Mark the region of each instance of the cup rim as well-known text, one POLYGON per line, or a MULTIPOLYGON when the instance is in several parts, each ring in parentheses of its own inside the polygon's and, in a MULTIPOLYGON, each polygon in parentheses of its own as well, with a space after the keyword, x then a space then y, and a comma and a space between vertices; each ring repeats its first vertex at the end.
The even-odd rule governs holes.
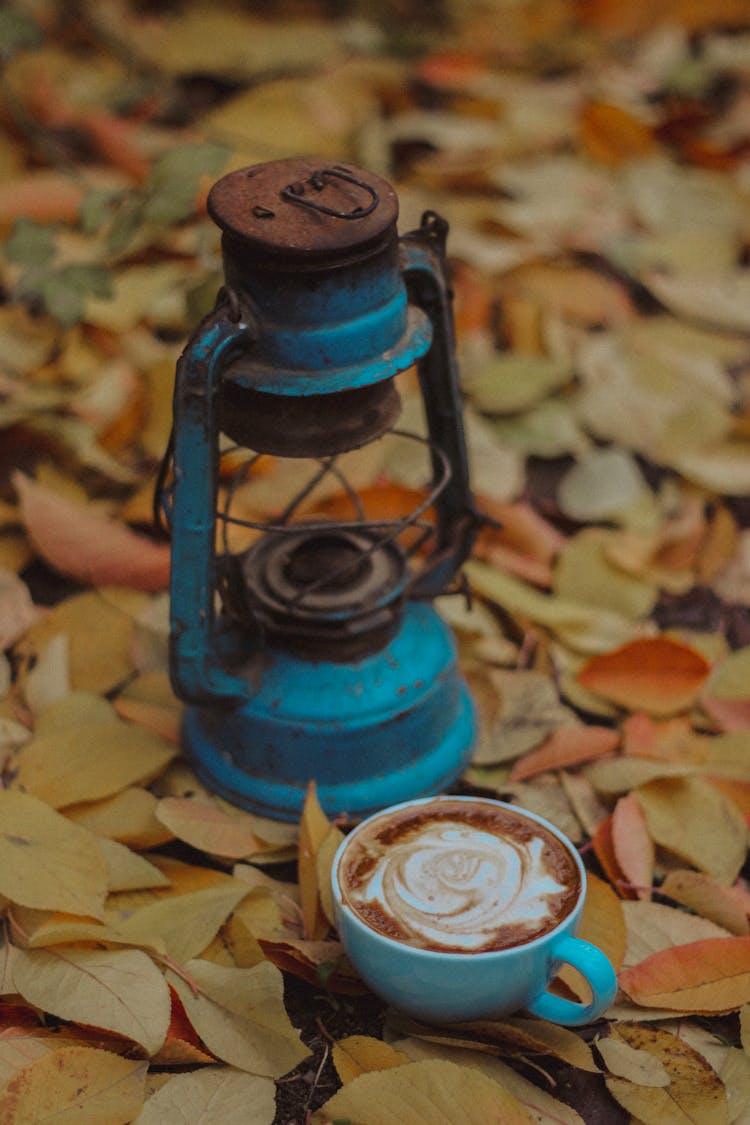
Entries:
POLYGON ((587 873, 582 860, 572 841, 555 825, 540 815, 495 798, 464 795, 437 794, 433 796, 414 798, 388 806, 369 815, 351 830, 337 848, 331 868, 331 882, 334 904, 351 918, 369 935, 382 941, 387 947, 407 950, 409 954, 428 959, 437 958, 484 959, 512 956, 523 950, 531 950, 538 946, 548 943, 582 911, 587 889, 587 873), (554 835, 574 859, 580 878, 580 893, 572 909, 551 929, 527 941, 499 949, 478 951, 449 949, 428 949, 395 939, 367 925, 343 897, 338 876, 338 870, 349 840, 360 830, 377 818, 418 805, 435 803, 442 801, 458 801, 488 804, 501 807, 523 818, 535 821, 554 835))

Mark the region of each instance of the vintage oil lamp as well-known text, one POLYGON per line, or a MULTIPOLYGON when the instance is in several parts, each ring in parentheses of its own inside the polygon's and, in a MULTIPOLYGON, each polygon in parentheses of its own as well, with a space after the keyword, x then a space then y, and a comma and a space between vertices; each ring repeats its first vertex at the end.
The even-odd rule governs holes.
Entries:
POLYGON ((324 810, 357 816, 400 800, 439 791, 457 777, 469 755, 475 730, 474 708, 457 667, 453 639, 429 599, 451 587, 471 547, 477 522, 470 492, 454 351, 451 297, 445 270, 446 223, 434 213, 425 214, 420 229, 398 239, 398 198, 386 180, 350 165, 290 158, 226 174, 210 191, 208 210, 222 231, 225 286, 178 361, 174 397, 174 428, 156 496, 172 530, 171 675, 176 693, 188 703, 183 726, 184 751, 206 784, 233 803, 285 821, 298 819, 309 778, 315 780, 324 810), (403 518, 368 520, 354 489, 336 463, 342 454, 366 446, 394 429, 401 407, 393 377, 416 363, 429 438, 406 435, 427 445, 432 478, 428 498, 403 518), (229 500, 218 506, 220 455, 230 445, 247 453, 243 481, 263 456, 312 459, 312 480, 300 468, 300 494, 271 521, 256 523, 234 514, 229 500), (352 499, 352 519, 299 518, 313 485, 333 473, 352 499), (226 529, 233 524, 256 529, 257 539, 239 552, 229 549, 226 529))

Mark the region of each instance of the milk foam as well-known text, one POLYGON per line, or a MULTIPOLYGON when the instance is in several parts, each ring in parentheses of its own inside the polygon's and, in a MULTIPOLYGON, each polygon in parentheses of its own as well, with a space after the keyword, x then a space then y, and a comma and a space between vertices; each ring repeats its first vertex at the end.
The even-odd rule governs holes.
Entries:
MULTIPOLYGON (((443 820, 424 823, 404 841, 376 849, 374 864, 362 885, 352 895, 354 905, 376 904, 418 944, 426 946, 447 946, 469 952, 488 947, 501 927, 539 928, 550 915, 549 898, 567 890, 545 866, 543 856, 544 840, 536 835, 525 841, 501 837, 457 821, 443 820)), ((374 854, 368 843, 367 853, 374 854)))

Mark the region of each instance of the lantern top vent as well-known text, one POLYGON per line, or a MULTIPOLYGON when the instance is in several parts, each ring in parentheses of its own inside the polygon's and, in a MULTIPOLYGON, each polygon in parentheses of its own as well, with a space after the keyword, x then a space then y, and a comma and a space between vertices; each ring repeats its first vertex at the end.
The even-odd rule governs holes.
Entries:
POLYGON ((294 158, 259 164, 229 173, 213 185, 208 198, 208 212, 227 237, 239 242, 244 253, 278 259, 281 264, 329 263, 333 260, 364 256, 377 251, 385 242, 395 239, 398 204, 396 193, 389 183, 377 175, 349 164, 324 162, 310 158, 294 158))

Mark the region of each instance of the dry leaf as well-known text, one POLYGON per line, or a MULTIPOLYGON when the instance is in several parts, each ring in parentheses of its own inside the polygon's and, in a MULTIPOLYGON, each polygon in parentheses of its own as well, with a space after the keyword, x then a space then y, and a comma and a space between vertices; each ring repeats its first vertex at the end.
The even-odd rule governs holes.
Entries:
POLYGON ((240 1121, 245 1125, 272 1125, 275 1115, 275 1085, 270 1078, 247 1073, 230 1067, 216 1067, 174 1075, 155 1093, 148 1099, 142 1111, 134 1120, 133 1125, 165 1125, 182 1121, 200 1122, 200 1125, 224 1125, 240 1121))
POLYGON ((140 1043, 150 1055, 155 1053, 164 1042, 170 1018, 169 990, 161 973, 145 953, 135 949, 117 949, 105 950, 62 946, 51 950, 18 950, 14 959, 13 976, 18 992, 31 1003, 61 1018, 116 1032, 140 1043))
POLYGON ((669 1086, 671 1080, 669 1074, 661 1061, 647 1051, 633 1047, 623 1040, 617 1037, 617 1028, 615 1033, 597 1041, 596 1048, 610 1074, 645 1087, 662 1087, 669 1086))
POLYGON ((578 673, 576 679, 582 686, 624 707, 643 710, 652 715, 666 716, 686 710, 695 700, 710 671, 708 663, 696 650, 665 637, 654 637, 634 641, 615 650, 590 658, 578 673))
POLYGON ((169 885, 169 881, 165 875, 145 858, 132 851, 124 845, 103 837, 98 842, 107 866, 108 888, 110 892, 117 892, 169 885))
POLYGON ((344 838, 344 834, 335 825, 331 825, 326 835, 320 843, 316 858, 316 873, 320 904, 322 910, 331 927, 335 927, 333 904, 333 893, 331 876, 334 858, 339 846, 344 838))
MULTIPOLYGON (((148 945, 156 941, 162 943, 170 957, 181 963, 195 957, 207 947, 231 912, 248 890, 238 881, 228 880, 215 886, 210 886, 188 893, 180 893, 180 887, 164 889, 160 900, 130 912, 114 921, 117 931, 132 941, 148 945)), ((111 905, 107 915, 113 915, 111 905)))
POLYGON ((654 843, 648 831, 645 818, 637 797, 633 793, 619 799, 613 812, 611 826, 614 854, 619 867, 625 878, 639 898, 648 900, 651 896, 654 874, 655 852, 654 843))
POLYGON ((653 1064, 660 1065, 667 1077, 667 1083, 644 1082, 642 1078, 608 1076, 605 1081, 610 1092, 622 1106, 646 1125, 682 1125, 687 1121, 702 1125, 728 1125, 727 1098, 721 1079, 701 1055, 677 1036, 662 1029, 624 1023, 613 1026, 611 1037, 633 1049, 634 1053, 650 1056, 653 1064))
POLYGON ((620 986, 635 1003, 646 1007, 669 1008, 679 1011, 708 1014, 733 1011, 750 1000, 750 937, 725 937, 694 942, 655 953, 620 974, 620 986))
POLYGON ((184 967, 191 983, 169 970, 168 977, 178 995, 193 1026, 210 1051, 229 1064, 256 1075, 280 1078, 309 1054, 290 1023, 283 1004, 283 979, 278 969, 267 962, 248 968, 237 969, 218 966, 205 961, 191 960, 184 967))
POLYGON ((478 1070, 497 1082, 516 1097, 530 1113, 536 1125, 585 1125, 579 1114, 565 1103, 558 1100, 499 1059, 476 1051, 413 1039, 396 1040, 394 1046, 413 1060, 436 1059, 443 1060, 478 1070))
POLYGON ((143 849, 159 846, 174 838, 172 833, 156 819, 157 798, 148 790, 137 787, 128 787, 111 797, 103 800, 68 806, 65 811, 66 817, 100 836, 109 838, 129 846, 143 849))
POLYGON ((22 517, 28 534, 37 552, 55 569, 83 583, 99 586, 120 585, 148 591, 164 590, 169 584, 170 545, 159 544, 133 532, 124 525, 95 513, 34 482, 19 472, 12 478, 20 499, 22 517))
POLYGON ((314 940, 324 937, 328 931, 329 923, 321 908, 318 879, 317 854, 328 834, 331 826, 319 803, 314 782, 310 782, 306 796, 299 831, 299 846, 298 869, 301 905, 305 929, 305 937, 314 940))
POLYGON ((112 718, 80 725, 72 725, 36 736, 22 748, 19 754, 14 783, 57 808, 112 796, 126 787, 151 780, 163 771, 178 752, 175 746, 149 732, 118 719, 112 710, 112 718))
POLYGON ((624 962, 625 967, 631 967, 654 953, 677 946, 713 938, 730 936, 728 931, 714 923, 665 904, 643 901, 626 901, 621 904, 627 927, 627 947, 624 962))
POLYGON ((661 893, 692 910, 697 914, 714 922, 731 933, 738 936, 750 934, 746 900, 731 887, 724 886, 708 875, 695 871, 679 870, 669 872, 660 888, 661 893))
POLYGON ((45 1054, 17 1072, 0 1093, 0 1119, 7 1125, 37 1125, 44 1121, 54 1121, 64 1125, 127 1125, 139 1111, 143 1103, 145 1078, 148 1064, 142 1061, 124 1059, 110 1052, 75 1046, 67 1046, 45 1054))
POLYGON ((743 817, 734 804, 706 780, 696 777, 655 780, 638 788, 637 795, 650 834, 656 844, 724 883, 733 884, 744 862, 746 854, 746 830, 743 817))
POLYGON ((368 1125, 389 1125, 396 1120, 402 1125, 434 1125, 438 1121, 450 1122, 454 1125, 532 1125, 533 1119, 517 1099, 499 1084, 480 1072, 441 1060, 426 1060, 382 1071, 361 1074, 326 1102, 322 1109, 328 1120, 367 1121, 368 1125))
POLYGON ((106 599, 101 591, 91 591, 68 598, 53 608, 44 619, 31 628, 17 645, 15 650, 22 659, 29 660, 36 657, 56 635, 63 633, 68 636, 70 648, 70 666, 71 686, 74 691, 86 691, 108 693, 125 681, 133 673, 133 663, 131 654, 134 626, 130 615, 106 599))
POLYGON ((12 646, 40 616, 40 610, 34 606, 28 587, 15 573, 0 566, 0 652, 12 646))
POLYGON ((380 1039, 362 1035, 353 1035, 334 1043, 332 1050, 333 1062, 341 1082, 345 1085, 362 1073, 384 1070, 403 1065, 410 1061, 409 1056, 395 1049, 380 1039))
POLYGON ((610 728, 582 724, 557 728, 539 748, 528 753, 514 765, 509 778, 511 782, 525 779, 550 770, 566 769, 612 753, 619 746, 620 736, 618 732, 610 728))
POLYGON ((268 847, 256 836, 252 819, 238 810, 231 815, 214 804, 190 798, 169 797, 160 800, 155 811, 157 819, 168 828, 173 835, 196 848, 221 857, 239 859, 247 857, 268 847))
POLYGON ((34 796, 13 790, 0 790, 0 892, 14 902, 38 909, 55 909, 101 918, 107 889, 107 867, 95 837, 85 829, 73 824, 34 796))

